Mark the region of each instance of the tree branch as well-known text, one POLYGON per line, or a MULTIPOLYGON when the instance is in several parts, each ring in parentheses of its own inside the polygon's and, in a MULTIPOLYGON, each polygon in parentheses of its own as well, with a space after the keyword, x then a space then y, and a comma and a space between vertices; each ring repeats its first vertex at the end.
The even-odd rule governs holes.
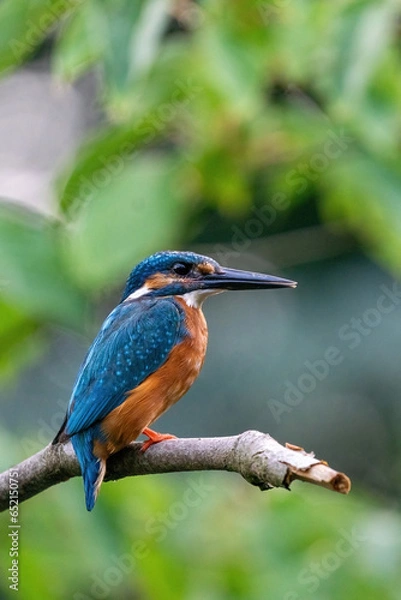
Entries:
MULTIPOLYGON (((240 473, 249 483, 265 490, 275 487, 289 488, 292 481, 297 479, 318 485, 340 493, 346 494, 350 491, 351 483, 347 476, 330 468, 325 461, 319 460, 299 447, 289 444, 282 446, 269 435, 254 431, 248 431, 237 436, 214 438, 183 438, 166 441, 150 447, 145 453, 141 452, 141 443, 136 442, 108 459, 105 480, 116 480, 129 476, 183 471, 222 470, 240 473)), ((70 442, 64 445, 49 446, 11 469, 0 474, 0 511, 6 510, 9 506, 11 479, 18 482, 18 501, 22 502, 40 493, 50 487, 80 474, 80 468, 70 442)))

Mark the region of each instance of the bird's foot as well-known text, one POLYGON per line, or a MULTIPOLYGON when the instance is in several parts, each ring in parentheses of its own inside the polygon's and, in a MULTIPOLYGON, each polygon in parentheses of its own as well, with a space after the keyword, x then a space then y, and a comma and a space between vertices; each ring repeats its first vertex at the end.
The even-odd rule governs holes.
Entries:
POLYGON ((177 439, 177 437, 171 434, 165 434, 159 433, 150 429, 146 427, 142 432, 142 433, 149 438, 147 441, 143 442, 141 449, 142 452, 145 452, 150 446, 158 443, 165 440, 177 439))

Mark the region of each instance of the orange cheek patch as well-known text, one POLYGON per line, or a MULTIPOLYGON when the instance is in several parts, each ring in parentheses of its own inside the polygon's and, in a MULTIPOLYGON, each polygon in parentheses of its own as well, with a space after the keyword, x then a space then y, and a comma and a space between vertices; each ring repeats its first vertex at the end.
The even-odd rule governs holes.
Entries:
POLYGON ((215 270, 214 266, 209 263, 203 263, 198 265, 198 270, 204 275, 206 275, 211 274, 215 272, 215 270))
POLYGON ((154 289, 160 289, 164 287, 169 285, 175 281, 175 279, 161 273, 156 273, 147 279, 146 284, 149 288, 154 289))
POLYGON ((191 280, 184 277, 175 277, 166 275, 161 273, 158 273, 153 275, 147 279, 146 284, 149 288, 154 290, 161 289, 170 285, 178 282, 183 284, 190 283, 191 280))

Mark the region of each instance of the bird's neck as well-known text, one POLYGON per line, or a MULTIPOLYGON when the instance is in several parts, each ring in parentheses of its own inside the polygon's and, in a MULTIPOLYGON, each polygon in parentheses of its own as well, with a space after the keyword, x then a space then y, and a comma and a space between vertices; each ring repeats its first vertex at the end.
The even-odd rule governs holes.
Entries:
POLYGON ((200 344, 199 351, 203 354, 206 350, 207 337, 208 335, 207 325, 201 306, 195 306, 190 303, 182 296, 177 296, 174 300, 179 305, 185 316, 185 326, 190 338, 194 340, 199 340, 200 344))

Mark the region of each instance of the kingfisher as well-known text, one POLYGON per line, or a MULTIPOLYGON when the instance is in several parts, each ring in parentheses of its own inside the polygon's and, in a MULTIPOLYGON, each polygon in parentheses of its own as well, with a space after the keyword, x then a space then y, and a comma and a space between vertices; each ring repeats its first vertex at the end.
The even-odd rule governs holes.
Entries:
POLYGON ((129 276, 120 302, 106 318, 81 365, 68 406, 66 417, 52 444, 62 443, 70 439, 79 462, 83 477, 86 507, 89 512, 93 509, 105 473, 107 457, 128 445, 143 433, 147 438, 141 449, 145 451, 153 444, 176 437, 154 431, 148 427, 186 393, 199 374, 205 358, 208 333, 207 326, 202 310, 202 303, 209 296, 228 290, 272 289, 297 286, 296 282, 275 276, 224 267, 211 258, 189 251, 163 251, 146 258, 134 268, 129 276))

